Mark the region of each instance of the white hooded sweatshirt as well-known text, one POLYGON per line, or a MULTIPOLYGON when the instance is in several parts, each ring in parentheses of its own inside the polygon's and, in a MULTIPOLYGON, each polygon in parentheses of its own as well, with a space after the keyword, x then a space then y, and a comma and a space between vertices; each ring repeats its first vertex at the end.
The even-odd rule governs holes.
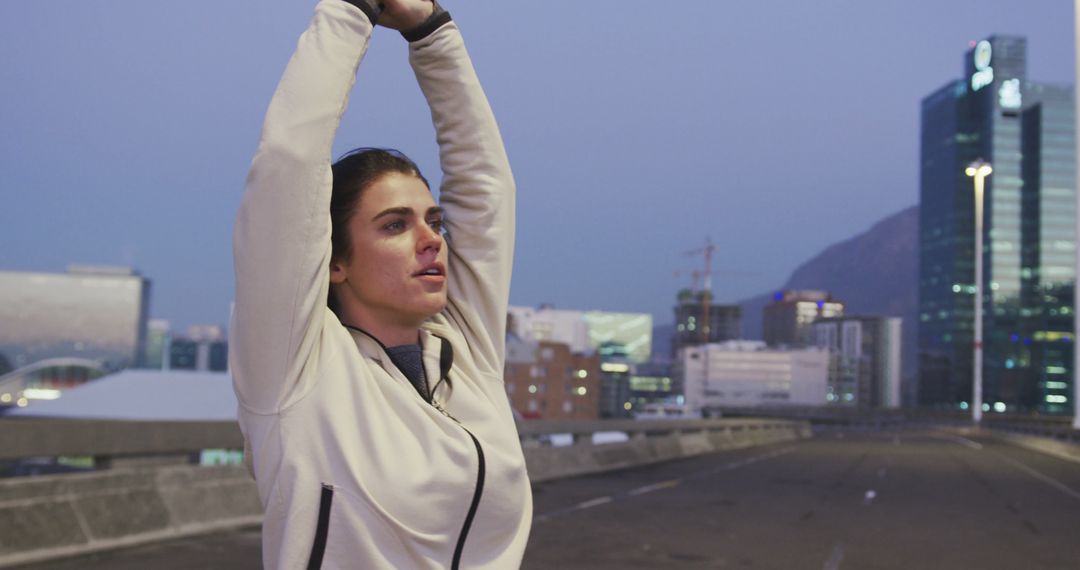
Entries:
POLYGON ((372 32, 370 13, 342 0, 321 0, 289 63, 269 107, 235 227, 234 246, 237 291, 231 331, 231 364, 242 429, 265 513, 263 528, 263 563, 266 568, 518 568, 531 524, 531 494, 522 451, 502 380, 507 307, 514 242, 514 182, 496 124, 455 25, 445 12, 424 37, 410 38, 409 59, 432 113, 444 176, 440 194, 448 236, 448 307, 419 331, 431 401, 427 403, 390 360, 380 342, 360 331, 346 328, 326 306, 331 252, 331 146, 372 32))

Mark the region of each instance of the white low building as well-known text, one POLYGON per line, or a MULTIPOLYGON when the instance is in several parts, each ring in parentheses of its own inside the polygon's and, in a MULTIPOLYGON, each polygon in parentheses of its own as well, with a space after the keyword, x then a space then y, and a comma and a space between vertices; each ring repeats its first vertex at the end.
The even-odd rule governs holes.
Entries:
POLYGON ((648 361, 651 351, 653 321, 651 315, 643 313, 622 313, 603 311, 558 310, 546 305, 538 308, 515 306, 509 306, 508 330, 525 341, 552 341, 567 344, 574 353, 592 353, 608 343, 619 345, 626 351, 626 356, 631 362, 640 363, 648 361))
POLYGON ((768 348, 763 341, 730 341, 684 348, 676 358, 677 373, 682 375, 687 408, 694 413, 726 407, 793 405, 812 406, 826 404, 829 352, 816 348, 785 350, 768 348))

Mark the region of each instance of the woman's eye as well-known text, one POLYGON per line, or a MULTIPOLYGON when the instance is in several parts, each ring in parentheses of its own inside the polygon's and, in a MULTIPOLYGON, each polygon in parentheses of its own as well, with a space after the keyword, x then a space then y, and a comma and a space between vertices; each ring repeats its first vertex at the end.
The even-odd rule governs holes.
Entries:
POLYGON ((430 227, 435 231, 440 233, 444 230, 443 219, 433 219, 428 222, 430 227))
POLYGON ((405 223, 401 220, 394 220, 384 225, 383 228, 384 230, 393 231, 399 231, 405 228, 405 223))

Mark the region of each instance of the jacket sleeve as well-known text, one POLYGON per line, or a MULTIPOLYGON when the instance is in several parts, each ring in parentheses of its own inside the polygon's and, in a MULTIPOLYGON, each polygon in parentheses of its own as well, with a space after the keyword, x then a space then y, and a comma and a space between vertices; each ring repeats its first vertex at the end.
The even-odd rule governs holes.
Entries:
POLYGON ((478 365, 501 378, 504 359, 506 318, 513 257, 515 228, 515 184, 497 124, 470 60, 456 24, 448 21, 427 36, 410 43, 410 61, 430 108, 437 137, 443 178, 440 190, 440 204, 444 208, 449 248, 449 300, 447 316, 463 334, 478 365))
POLYGON ((240 404, 257 413, 273 413, 286 405, 290 397, 306 390, 298 384, 303 370, 317 350, 328 311, 326 306, 331 239, 329 207, 332 184, 331 147, 355 79, 356 70, 368 46, 373 27, 366 11, 342 0, 321 0, 283 75, 267 111, 259 144, 250 170, 234 230, 236 297, 230 329, 233 382, 240 404))

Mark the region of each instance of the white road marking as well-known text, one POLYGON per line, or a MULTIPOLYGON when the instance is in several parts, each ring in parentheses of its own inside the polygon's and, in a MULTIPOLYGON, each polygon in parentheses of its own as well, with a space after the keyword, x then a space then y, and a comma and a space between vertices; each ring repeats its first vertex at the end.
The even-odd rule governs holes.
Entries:
POLYGON ((932 437, 949 441, 968 447, 972 449, 981 450, 984 445, 966 438, 950 434, 933 434, 932 437))
MULTIPOLYGON (((1006 456, 996 451, 989 450, 995 455, 1005 461, 1023 470, 1035 478, 1040 480, 1057 489, 1063 493, 1075 499, 1080 500, 1080 493, 1065 484, 1026 465, 1016 460, 1006 456)), ((946 439, 974 449, 980 450, 984 447, 978 443, 962 437, 943 434, 935 436, 942 439, 946 439)))
POLYGON ((751 457, 751 459, 742 460, 738 461, 730 462, 721 467, 716 468, 712 470, 714 473, 722 471, 736 469, 753 463, 754 461, 751 457))
POLYGON ((864 497, 864 505, 869 505, 876 497, 876 491, 871 489, 866 491, 864 497))
POLYGON ((613 501, 613 498, 610 496, 605 496, 594 499, 577 504, 574 508, 578 510, 581 510, 609 503, 613 501))
POLYGON ((825 562, 823 566, 823 570, 839 570, 844 557, 844 547, 843 543, 837 543, 834 547, 829 557, 825 562))
POLYGON ((765 460, 774 458, 794 451, 795 447, 788 447, 766 454, 747 458, 742 460, 730 462, 724 465, 714 468, 703 473, 695 474, 698 476, 707 474, 709 475, 732 470, 759 462, 765 460))
POLYGON ((674 479, 637 488, 632 490, 627 493, 628 496, 638 496, 650 492, 678 486, 682 482, 681 479, 674 479))
POLYGON ((538 523, 546 522, 556 517, 593 507, 598 506, 612 502, 614 498, 610 496, 604 496, 579 503, 572 506, 545 513, 534 515, 533 522, 538 523))
MULTIPOLYGON (((680 485, 686 479, 716 474, 724 471, 728 471, 761 461, 777 457, 794 451, 796 447, 790 446, 765 454, 727 463, 723 466, 678 479, 667 480, 634 489, 626 493, 624 497, 638 496, 646 493, 680 485)), ((610 503, 617 499, 612 496, 604 496, 579 503, 570 507, 534 515, 533 523, 542 523, 557 517, 585 509, 610 503)))
POLYGON ((1025 471, 1032 476, 1040 480, 1057 489, 1063 493, 1075 499, 1080 500, 1080 493, 1061 482, 1030 467, 1020 462, 995 451, 993 453, 1007 462, 1025 471))

